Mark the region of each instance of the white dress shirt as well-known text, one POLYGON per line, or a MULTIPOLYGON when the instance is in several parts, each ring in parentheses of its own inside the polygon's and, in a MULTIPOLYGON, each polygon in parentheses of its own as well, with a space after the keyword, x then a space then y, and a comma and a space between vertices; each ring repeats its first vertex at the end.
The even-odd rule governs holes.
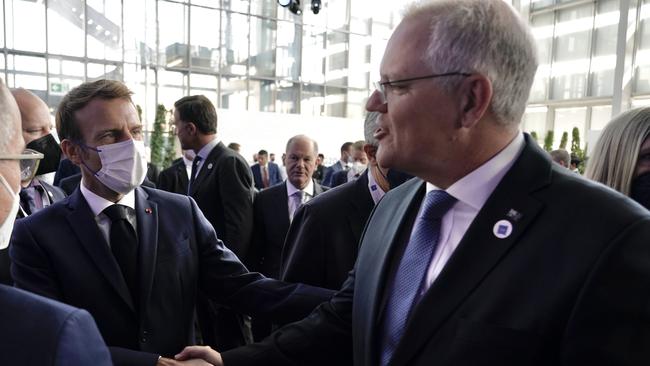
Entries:
MULTIPOLYGON (((107 215, 103 213, 104 209, 116 203, 114 203, 106 199, 95 194, 84 186, 83 182, 81 182, 80 187, 81 193, 87 202, 94 215, 94 218, 106 242, 110 246, 110 236, 111 220, 107 215)), ((132 191, 127 194, 119 201, 117 203, 133 209, 128 215, 128 221, 133 227, 135 232, 137 233, 137 229, 135 213, 135 191, 132 191)))
MULTIPOLYGON (((458 200, 449 211, 442 218, 440 234, 437 246, 431 262, 429 266, 423 291, 424 292, 432 285, 450 258, 474 219, 505 174, 509 171, 523 149, 525 144, 522 132, 518 133, 508 146, 488 161, 450 186, 446 192, 458 200)), ((426 192, 439 189, 431 183, 427 183, 426 192)), ((491 231, 485 235, 492 235, 491 231)))
MULTIPOLYGON (((217 138, 214 138, 214 139, 202 147, 196 155, 200 157, 201 158, 197 165, 196 173, 195 179, 199 173, 206 159, 214 148, 221 141, 217 138)), ((191 166, 190 168, 190 173, 191 171, 191 166)))
POLYGON ((369 167, 367 177, 368 175, 368 188, 375 205, 379 202, 386 192, 384 192, 380 185, 377 183, 373 174, 374 169, 378 169, 376 167, 374 168, 369 167))
POLYGON ((291 221, 295 212, 299 206, 295 206, 292 197, 295 192, 300 191, 304 191, 301 204, 307 203, 310 199, 314 197, 314 186, 313 181, 314 180, 310 179, 306 187, 301 190, 292 185, 289 180, 286 180, 287 193, 288 197, 288 206, 289 210, 288 214, 291 221))

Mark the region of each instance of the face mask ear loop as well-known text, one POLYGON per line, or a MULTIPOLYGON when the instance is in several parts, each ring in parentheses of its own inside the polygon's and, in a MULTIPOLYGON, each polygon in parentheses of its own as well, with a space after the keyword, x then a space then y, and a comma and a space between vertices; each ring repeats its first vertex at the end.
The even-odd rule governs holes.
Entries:
MULTIPOLYGON (((5 179, 3 175, 0 175, 0 179, 2 182, 2 184, 5 188, 7 192, 8 193, 13 196, 14 195, 17 193, 14 193, 6 179, 5 179)), ((26 212, 20 204, 20 202, 18 206, 22 217, 26 217, 28 216, 26 212)))
MULTIPOLYGON (((98 153, 100 153, 102 150, 92 147, 88 146, 81 142, 78 141, 74 143, 77 144, 80 148, 85 149, 89 149, 94 151, 98 153)), ((81 161, 82 165, 90 172, 96 177, 98 177, 98 173, 101 169, 97 171, 93 171, 92 169, 88 167, 82 157, 81 161)))

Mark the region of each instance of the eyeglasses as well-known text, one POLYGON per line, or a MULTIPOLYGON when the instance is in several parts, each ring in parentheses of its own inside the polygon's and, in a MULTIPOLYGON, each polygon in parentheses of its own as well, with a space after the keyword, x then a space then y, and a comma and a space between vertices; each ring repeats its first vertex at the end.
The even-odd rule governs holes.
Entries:
POLYGON ((20 168, 20 174, 21 182, 27 182, 32 180, 36 173, 40 160, 44 158, 44 155, 41 153, 31 149, 26 149, 20 154, 16 154, 0 155, 0 160, 19 160, 20 168))
POLYGON ((472 75, 468 73, 458 72, 448 72, 450 73, 434 74, 425 76, 409 78, 405 79, 374 82, 374 86, 379 93, 383 104, 387 104, 387 96, 388 88, 398 86, 397 84, 402 83, 420 80, 436 78, 440 77, 453 76, 462 76, 466 77, 472 75))

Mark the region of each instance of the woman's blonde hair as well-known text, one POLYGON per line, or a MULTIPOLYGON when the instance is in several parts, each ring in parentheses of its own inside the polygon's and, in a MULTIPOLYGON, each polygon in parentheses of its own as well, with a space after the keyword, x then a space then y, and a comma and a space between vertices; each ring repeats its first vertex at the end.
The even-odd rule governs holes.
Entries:
POLYGON ((596 144, 587 165, 585 175, 588 178, 606 185, 624 194, 629 196, 641 146, 650 133, 650 106, 631 110, 621 114, 615 118, 606 126, 596 144))

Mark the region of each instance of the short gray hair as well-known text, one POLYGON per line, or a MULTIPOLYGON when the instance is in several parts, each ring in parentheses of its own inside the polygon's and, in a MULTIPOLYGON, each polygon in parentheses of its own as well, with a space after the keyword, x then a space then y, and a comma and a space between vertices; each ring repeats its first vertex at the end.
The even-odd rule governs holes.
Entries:
POLYGON ((571 161, 571 157, 569 153, 564 149, 558 149, 550 152, 550 155, 553 161, 557 162, 559 164, 560 162, 564 162, 566 167, 569 167, 571 161))
POLYGON ((314 154, 316 157, 318 154, 318 145, 316 141, 305 135, 298 135, 291 137, 288 141, 285 148, 286 153, 289 149, 290 145, 295 141, 300 139, 304 139, 312 142, 313 146, 314 154))
POLYGON ((378 140, 374 137, 374 133, 377 128, 377 119, 380 114, 381 113, 374 111, 367 113, 364 123, 364 138, 366 143, 371 145, 378 148, 378 140))
POLYGON ((606 125, 594 147, 592 154, 588 161, 585 173, 585 177, 604 184, 628 196, 630 195, 632 184, 640 150, 643 143, 650 135, 650 106, 631 110, 621 114, 606 125))
MULTIPOLYGON (((475 72, 485 75, 492 83, 493 91, 491 109, 501 125, 515 125, 519 123, 525 110, 530 91, 538 64, 535 42, 529 28, 512 7, 501 0, 421 0, 407 7, 403 21, 419 15, 430 17, 430 35, 429 44, 423 60, 431 65, 433 73, 462 72, 475 72)), ((461 80, 456 77, 440 79, 441 86, 449 91, 461 80)))

